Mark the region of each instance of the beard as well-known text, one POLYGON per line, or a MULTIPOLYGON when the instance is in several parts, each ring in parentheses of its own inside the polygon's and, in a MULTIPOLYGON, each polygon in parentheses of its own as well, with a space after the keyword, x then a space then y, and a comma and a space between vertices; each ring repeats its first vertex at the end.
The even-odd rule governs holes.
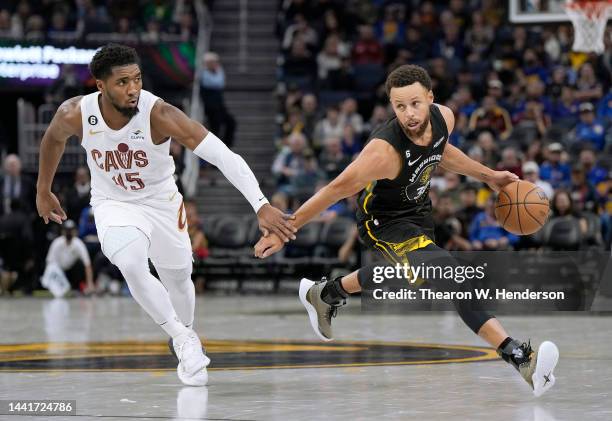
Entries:
POLYGON ((424 121, 415 129, 409 129, 406 125, 402 125, 405 131, 408 135, 410 138, 415 139, 422 137, 426 130, 428 126, 430 121, 430 117, 429 114, 428 114, 424 121))
POLYGON ((130 119, 134 116, 139 112, 138 106, 134 107, 122 107, 117 104, 112 96, 111 96, 109 92, 107 95, 109 100, 113 107, 125 117, 130 118, 130 119))

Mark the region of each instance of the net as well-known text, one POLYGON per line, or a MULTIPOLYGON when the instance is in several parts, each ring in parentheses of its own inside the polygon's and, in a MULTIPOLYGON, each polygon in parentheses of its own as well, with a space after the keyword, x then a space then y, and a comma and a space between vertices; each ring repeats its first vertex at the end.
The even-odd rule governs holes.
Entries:
POLYGON ((569 0, 566 4, 566 11, 572 22, 574 29, 574 41, 572 50, 582 52, 594 52, 598 54, 603 53, 605 49, 604 34, 608 18, 612 15, 612 0, 602 1, 577 1, 569 0))

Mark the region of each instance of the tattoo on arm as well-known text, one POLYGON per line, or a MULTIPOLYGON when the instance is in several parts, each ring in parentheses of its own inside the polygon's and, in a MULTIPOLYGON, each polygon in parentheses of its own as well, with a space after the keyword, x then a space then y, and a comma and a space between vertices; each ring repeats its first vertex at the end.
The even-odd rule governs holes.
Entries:
POLYGON ((480 175, 482 178, 486 180, 487 178, 488 180, 488 175, 484 173, 481 172, 480 175))

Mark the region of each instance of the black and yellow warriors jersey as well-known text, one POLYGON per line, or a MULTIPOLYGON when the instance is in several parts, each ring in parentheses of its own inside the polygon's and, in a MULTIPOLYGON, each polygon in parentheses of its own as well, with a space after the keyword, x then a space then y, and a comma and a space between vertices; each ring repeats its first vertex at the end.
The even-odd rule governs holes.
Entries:
POLYGON ((392 118, 371 134, 370 140, 376 138, 384 140, 391 144, 403 159, 403 166, 398 176, 392 180, 386 179, 372 182, 360 195, 358 217, 359 221, 374 220, 381 223, 399 218, 408 220, 418 224, 431 215, 432 207, 428 194, 432 173, 440 161, 449 135, 446 123, 438 107, 434 103, 430 107, 430 118, 432 130, 432 140, 428 146, 421 146, 412 142, 402 129, 396 117, 392 118))

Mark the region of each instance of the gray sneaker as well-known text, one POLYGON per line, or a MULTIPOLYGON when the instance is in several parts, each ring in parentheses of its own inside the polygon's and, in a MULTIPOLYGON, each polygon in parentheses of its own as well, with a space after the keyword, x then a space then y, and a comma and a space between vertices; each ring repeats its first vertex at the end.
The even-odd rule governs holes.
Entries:
MULTIPOLYGON (((512 349, 511 362, 519 372, 522 377, 531 387, 535 396, 538 397, 554 386, 556 380, 553 371, 558 361, 559 353, 557 346, 553 343, 549 341, 545 341, 539 347, 537 353, 534 352, 529 342, 523 343, 519 346, 512 349)), ((514 343, 518 346, 518 340, 514 343)))
POLYGON ((559 351, 557 347, 553 342, 545 341, 539 347, 537 353, 533 352, 529 346, 527 351, 531 351, 529 358, 529 362, 524 363, 519 366, 519 371, 521 375, 531 386, 536 397, 540 396, 554 386, 556 380, 553 373, 558 361, 559 355, 559 351))
POLYGON ((311 325, 318 337, 324 341, 329 341, 333 340, 331 324, 331 319, 336 316, 337 310, 339 306, 329 305, 321 299, 321 292, 327 281, 324 280, 316 283, 305 278, 303 278, 300 283, 299 294, 300 300, 306 309, 308 314, 311 325))

